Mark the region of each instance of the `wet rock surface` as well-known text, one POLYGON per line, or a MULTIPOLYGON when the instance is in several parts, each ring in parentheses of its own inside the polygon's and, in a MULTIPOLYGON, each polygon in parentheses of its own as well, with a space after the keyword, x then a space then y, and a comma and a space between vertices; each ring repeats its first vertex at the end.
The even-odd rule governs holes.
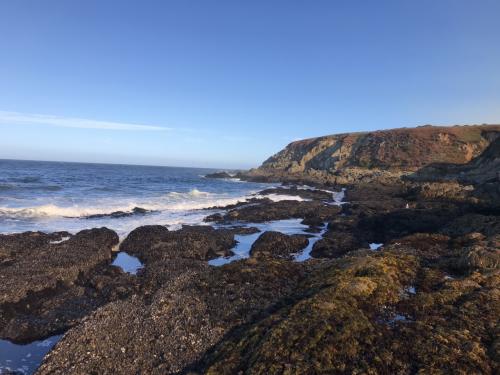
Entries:
POLYGON ((267 221, 282 220, 292 218, 317 218, 323 222, 333 218, 341 211, 340 207, 328 204, 318 201, 305 201, 283 200, 276 202, 266 202, 253 205, 243 206, 237 209, 230 209, 227 213, 208 216, 205 220, 209 222, 218 222, 218 223, 239 221, 244 222, 253 222, 258 223, 267 221))
POLYGON ((220 229, 215 229, 210 226, 183 226, 180 230, 170 231, 164 226, 155 225, 139 227, 130 233, 120 246, 120 250, 137 257, 145 265, 138 273, 141 284, 141 294, 148 298, 154 294, 158 288, 188 272, 206 272, 210 267, 206 261, 223 256, 229 256, 233 254, 231 250, 236 244, 234 235, 240 233, 255 233, 256 228, 247 228, 235 227, 220 229))
POLYGON ((409 249, 398 245, 387 251, 373 255, 359 254, 335 261, 311 274, 298 288, 290 303, 249 326, 242 326, 215 346, 194 368, 193 373, 230 374, 242 371, 255 374, 282 373, 290 372, 303 374, 320 373, 493 373, 497 370, 495 337, 497 333, 495 318, 499 308, 497 299, 499 282, 497 274, 474 274, 454 280, 447 280, 443 270, 420 267, 418 257, 409 254, 409 249))
POLYGON ((112 257, 112 248, 118 244, 118 235, 109 229, 102 228, 82 231, 72 236, 66 233, 47 234, 30 232, 20 234, 0 236, 0 337, 19 342, 26 342, 42 338, 63 331, 74 324, 102 304, 126 294, 133 284, 119 270, 108 267, 112 257))
POLYGON ((135 207, 130 211, 117 211, 107 214, 99 214, 89 215, 82 218, 87 219, 109 218, 119 218, 128 217, 136 215, 145 215, 145 214, 154 212, 155 211, 145 209, 140 207, 135 207))
POLYGON ((69 365, 75 373, 96 373, 103 374, 126 373, 143 373, 156 374, 177 373, 201 358, 202 354, 225 336, 232 328, 250 321, 271 308, 278 301, 289 294, 306 272, 306 266, 296 263, 272 261, 266 263, 250 261, 235 262, 222 267, 212 267, 202 270, 186 267, 184 271, 163 284, 150 298, 145 299, 139 296, 112 303, 100 309, 75 329, 70 331, 49 355, 39 370, 38 374, 64 374, 69 365))
POLYGON ((143 262, 148 263, 160 261, 164 259, 177 258, 184 258, 202 260, 209 260, 221 256, 227 256, 232 255, 231 249, 236 243, 234 239, 234 235, 239 229, 215 229, 210 226, 183 226, 181 230, 173 231, 169 231, 166 227, 158 226, 144 226, 136 229, 130 233, 120 246, 120 250, 139 257, 143 262))
POLYGON ((205 178, 218 179, 223 179, 232 178, 233 176, 227 172, 223 171, 219 172, 212 173, 205 175, 205 178))
POLYGON ((324 238, 315 243, 311 252, 311 256, 317 258, 338 258, 352 251, 362 248, 368 248, 368 242, 364 242, 352 234, 339 232, 327 232, 324 238))
POLYGON ((279 232, 267 231, 260 236, 254 243, 251 248, 250 253, 251 256, 259 259, 265 258, 286 259, 290 260, 293 259, 293 255, 299 252, 307 246, 309 242, 309 238, 304 235, 286 235, 279 232))

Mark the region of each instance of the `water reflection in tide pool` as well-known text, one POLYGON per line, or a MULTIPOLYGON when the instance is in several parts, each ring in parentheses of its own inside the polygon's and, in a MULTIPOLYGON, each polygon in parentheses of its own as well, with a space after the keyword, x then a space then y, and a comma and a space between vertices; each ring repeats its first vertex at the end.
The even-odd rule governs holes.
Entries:
POLYGON ((28 375, 34 373, 41 363, 44 357, 62 337, 62 335, 57 335, 46 339, 22 345, 20 344, 15 344, 7 340, 0 340, 0 374, 15 373, 28 375))
POLYGON ((143 265, 138 258, 130 255, 125 252, 118 252, 117 256, 113 262, 112 261, 112 265, 120 267, 125 272, 136 275, 139 270, 143 268, 143 265))
POLYGON ((371 243, 369 244, 370 250, 376 251, 380 249, 383 245, 382 243, 371 243))

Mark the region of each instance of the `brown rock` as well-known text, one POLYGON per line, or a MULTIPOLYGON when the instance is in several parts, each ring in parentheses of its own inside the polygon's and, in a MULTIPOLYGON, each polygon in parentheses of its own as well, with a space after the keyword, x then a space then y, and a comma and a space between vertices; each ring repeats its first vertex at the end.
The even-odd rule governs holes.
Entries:
POLYGON ((308 237, 304 235, 286 235, 279 232, 267 231, 262 234, 253 244, 250 251, 250 256, 258 258, 265 258, 286 259, 290 260, 293 259, 293 255, 299 252, 307 246, 309 241, 308 237))

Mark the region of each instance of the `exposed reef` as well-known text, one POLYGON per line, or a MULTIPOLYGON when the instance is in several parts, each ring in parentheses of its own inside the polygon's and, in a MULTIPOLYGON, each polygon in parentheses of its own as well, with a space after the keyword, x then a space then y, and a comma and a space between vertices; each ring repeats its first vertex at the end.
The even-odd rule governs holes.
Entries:
POLYGON ((117 268, 108 266, 112 259, 112 248, 118 244, 118 236, 110 229, 103 228, 82 231, 73 236, 64 232, 49 234, 38 232, 28 232, 20 234, 0 235, 0 338, 5 338, 22 343, 44 338, 64 331, 78 322, 96 308, 112 300, 124 297, 134 288, 134 282, 117 268))

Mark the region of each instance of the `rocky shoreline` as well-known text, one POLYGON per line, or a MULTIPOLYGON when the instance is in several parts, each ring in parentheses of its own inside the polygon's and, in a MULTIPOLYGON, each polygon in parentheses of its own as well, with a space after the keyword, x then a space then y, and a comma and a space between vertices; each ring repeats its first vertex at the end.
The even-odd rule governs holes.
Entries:
POLYGON ((104 227, 74 234, 31 232, 0 236, 0 338, 23 343, 65 333, 35 373, 39 374, 299 374, 342 373, 403 374, 426 373, 493 374, 500 371, 500 272, 500 200, 496 194, 499 180, 411 179, 398 178, 325 185, 323 179, 314 180, 315 188, 288 184, 258 193, 262 197, 274 194, 289 196, 289 200, 254 199, 207 213, 206 225, 186 226, 174 232, 161 225, 136 228, 120 244, 116 233, 104 227), (136 258, 144 265, 134 276, 111 264, 120 251, 136 258), (243 238, 253 238, 238 259, 234 253, 243 238), (302 229, 283 231, 278 224, 288 222, 302 229), (228 260, 218 265, 213 265, 215 260, 228 260))
POLYGON ((160 225, 136 228, 115 250, 118 240, 116 234, 104 228, 81 232, 75 235, 31 233, 0 236, 2 291, 0 330, 2 338, 22 343, 66 332, 63 338, 47 356, 37 374, 74 373, 237 373, 244 370, 253 373, 299 373, 371 371, 404 373, 442 371, 494 373, 498 368, 498 313, 500 226, 500 211, 465 201, 425 199, 408 189, 392 186, 362 185, 346 189, 344 204, 335 204, 332 195, 321 190, 279 188, 279 194, 300 195, 308 200, 272 202, 268 200, 226 209, 222 215, 206 217, 214 226, 185 227, 175 232, 160 225), (313 246, 310 260, 296 263, 291 256, 307 246, 308 236, 268 232, 260 234, 251 248, 248 258, 218 267, 209 266, 208 260, 232 255, 236 235, 252 234, 251 224, 298 218, 313 232, 324 222, 328 229, 313 246), (136 256, 145 265, 136 277, 110 265, 117 250, 136 256), (384 244, 376 250, 369 249, 372 243, 384 244))

